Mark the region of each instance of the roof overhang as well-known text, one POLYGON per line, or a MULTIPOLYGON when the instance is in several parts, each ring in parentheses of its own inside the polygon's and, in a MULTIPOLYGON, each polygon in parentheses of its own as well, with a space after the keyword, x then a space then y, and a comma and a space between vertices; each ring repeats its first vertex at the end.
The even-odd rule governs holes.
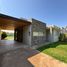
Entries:
POLYGON ((3 29, 12 30, 18 27, 21 27, 26 26, 31 24, 31 22, 24 19, 21 19, 9 16, 8 15, 0 14, 0 28, 3 29))

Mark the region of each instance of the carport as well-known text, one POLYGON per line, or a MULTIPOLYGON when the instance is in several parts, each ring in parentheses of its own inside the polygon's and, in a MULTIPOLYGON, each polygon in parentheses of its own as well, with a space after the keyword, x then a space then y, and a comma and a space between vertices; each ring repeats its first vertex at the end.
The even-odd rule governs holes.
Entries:
POLYGON ((14 41, 20 42, 26 44, 28 44, 29 46, 30 42, 30 32, 31 22, 24 19, 21 19, 9 16, 8 15, 0 14, 0 31, 1 29, 8 30, 14 30, 14 41))

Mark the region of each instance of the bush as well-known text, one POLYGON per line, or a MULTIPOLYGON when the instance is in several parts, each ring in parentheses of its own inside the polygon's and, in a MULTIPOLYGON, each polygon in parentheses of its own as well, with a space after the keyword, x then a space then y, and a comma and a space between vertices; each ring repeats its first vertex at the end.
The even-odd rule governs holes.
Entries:
POLYGON ((7 36, 6 32, 2 32, 1 39, 5 39, 7 36))
POLYGON ((59 39, 59 41, 64 41, 65 37, 65 35, 64 34, 60 34, 59 39))
POLYGON ((67 41, 67 34, 61 33, 59 37, 59 41, 67 41))
POLYGON ((65 35, 65 37, 64 41, 67 41, 67 33, 63 34, 65 35))

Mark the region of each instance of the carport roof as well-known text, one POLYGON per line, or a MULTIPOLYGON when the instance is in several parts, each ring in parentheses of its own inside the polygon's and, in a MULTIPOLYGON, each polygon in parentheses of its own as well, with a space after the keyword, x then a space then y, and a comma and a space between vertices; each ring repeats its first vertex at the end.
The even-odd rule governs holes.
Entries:
POLYGON ((31 23, 30 21, 23 19, 17 18, 10 16, 2 14, 0 14, 0 28, 3 29, 11 29, 11 30, 17 27, 21 27, 22 25, 22 27, 28 25, 32 24, 31 23))

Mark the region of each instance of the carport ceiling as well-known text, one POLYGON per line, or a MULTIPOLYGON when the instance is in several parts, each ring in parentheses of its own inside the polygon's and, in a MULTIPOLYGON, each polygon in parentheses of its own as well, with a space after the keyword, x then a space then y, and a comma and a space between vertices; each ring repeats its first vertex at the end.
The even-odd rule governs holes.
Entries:
POLYGON ((0 28, 2 29, 13 30, 18 27, 22 27, 28 25, 30 25, 32 23, 28 21, 23 19, 20 19, 13 17, 2 14, 0 14, 0 28))

